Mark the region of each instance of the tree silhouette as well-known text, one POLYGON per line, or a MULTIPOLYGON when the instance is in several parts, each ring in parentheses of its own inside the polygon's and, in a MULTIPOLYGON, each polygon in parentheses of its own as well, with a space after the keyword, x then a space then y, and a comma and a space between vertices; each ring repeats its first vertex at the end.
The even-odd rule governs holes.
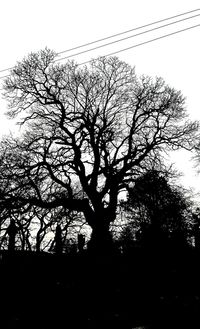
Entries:
POLYGON ((194 244, 196 249, 200 250, 200 210, 198 206, 197 208, 193 210, 192 215, 193 219, 192 232, 194 239, 194 244))
POLYGON ((58 224, 56 228, 55 239, 55 250, 56 254, 61 254, 63 250, 62 234, 62 231, 60 225, 58 224))
POLYGON ((174 149, 184 148, 190 150, 195 146, 195 139, 198 123, 188 121, 183 98, 180 92, 166 85, 161 78, 137 77, 134 69, 124 62, 115 57, 106 58, 102 57, 92 61, 88 66, 79 66, 73 62, 62 64, 55 63, 56 53, 46 49, 37 53, 33 53, 16 65, 11 74, 4 82, 4 96, 9 105, 8 114, 10 118, 18 117, 23 129, 22 137, 4 139, 1 144, 1 157, 0 161, 1 179, 1 209, 8 207, 19 208, 27 205, 50 209, 59 207, 82 213, 87 223, 92 229, 91 241, 90 245, 97 249, 106 250, 111 243, 111 236, 109 230, 110 224, 115 220, 119 192, 128 187, 130 182, 157 163, 162 163, 162 152, 174 149))
POLYGON ((133 209, 136 213, 135 218, 138 223, 134 226, 138 226, 137 237, 149 246, 154 244, 156 247, 164 245, 167 241, 169 239, 178 246, 182 246, 186 243, 187 231, 187 220, 189 219, 190 205, 189 199, 184 195, 184 191, 177 186, 169 183, 169 172, 160 172, 157 170, 150 170, 136 180, 134 186, 130 188, 126 207, 133 213, 133 209))
POLYGON ((7 231, 8 231, 9 238, 8 245, 8 250, 11 254, 12 253, 15 251, 15 241, 17 230, 15 223, 12 219, 10 223, 10 224, 7 231))
POLYGON ((82 254, 85 243, 85 239, 84 235, 80 234, 78 234, 78 250, 80 254, 81 252, 82 254))

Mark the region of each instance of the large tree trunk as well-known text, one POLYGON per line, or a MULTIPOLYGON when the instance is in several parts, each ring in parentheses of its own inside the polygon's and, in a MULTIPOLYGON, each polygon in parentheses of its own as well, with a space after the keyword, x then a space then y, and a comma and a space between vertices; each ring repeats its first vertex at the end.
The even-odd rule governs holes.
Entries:
POLYGON ((91 238, 88 244, 88 250, 92 253, 99 255, 107 255, 113 252, 113 241, 111 232, 109 230, 109 223, 105 221, 101 218, 101 220, 96 221, 95 225, 92 226, 92 231, 91 238))
POLYGON ((60 226, 61 225, 57 224, 55 235, 55 252, 58 256, 59 255, 62 253, 63 249, 62 235, 62 231, 60 226))
POLYGON ((15 251, 15 241, 17 230, 15 223, 13 219, 12 218, 9 226, 7 230, 9 237, 8 246, 8 250, 11 254, 12 253, 15 251))

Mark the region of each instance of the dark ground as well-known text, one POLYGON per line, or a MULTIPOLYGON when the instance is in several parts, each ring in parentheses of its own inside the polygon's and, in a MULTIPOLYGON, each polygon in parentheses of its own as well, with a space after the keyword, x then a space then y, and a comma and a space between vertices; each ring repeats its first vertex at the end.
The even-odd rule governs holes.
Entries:
POLYGON ((200 255, 193 250, 156 254, 151 251, 134 250, 128 255, 108 256, 100 259, 87 254, 70 256, 63 255, 59 257, 48 254, 38 254, 16 252, 16 255, 10 256, 4 251, 0 264, 0 328, 11 329, 35 328, 39 329, 54 328, 58 329, 62 328, 75 329, 80 328, 97 329, 130 329, 142 325, 146 328, 169 328, 200 328, 200 255))

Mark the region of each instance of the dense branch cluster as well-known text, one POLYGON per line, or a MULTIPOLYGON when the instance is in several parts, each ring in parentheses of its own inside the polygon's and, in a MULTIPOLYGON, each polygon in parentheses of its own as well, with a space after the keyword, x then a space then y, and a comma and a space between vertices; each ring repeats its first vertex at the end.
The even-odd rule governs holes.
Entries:
POLYGON ((13 209, 28 206, 33 206, 49 209, 59 207, 83 213, 88 224, 92 227, 93 231, 100 227, 108 230, 109 224, 115 220, 119 192, 126 187, 142 173, 154 166, 162 164, 162 153, 174 149, 185 148, 189 150, 195 146, 195 136, 198 127, 197 123, 188 121, 181 93, 166 85, 161 78, 152 79, 144 76, 137 78, 134 68, 114 57, 106 58, 102 57, 92 61, 88 66, 81 67, 73 62, 69 62, 63 65, 54 63, 56 53, 46 49, 38 53, 31 54, 14 68, 10 77, 5 80, 4 87, 5 91, 4 95, 9 104, 8 115, 12 118, 18 117, 25 130, 24 134, 18 139, 10 137, 3 140, 1 144, 1 203, 3 208, 9 203, 13 209))

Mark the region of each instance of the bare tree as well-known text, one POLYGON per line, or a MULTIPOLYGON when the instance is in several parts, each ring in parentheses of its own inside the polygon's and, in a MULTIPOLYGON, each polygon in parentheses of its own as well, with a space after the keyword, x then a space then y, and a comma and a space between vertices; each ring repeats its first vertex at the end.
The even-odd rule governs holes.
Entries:
POLYGON ((183 148, 190 150, 194 147, 198 126, 197 122, 188 121, 184 103, 184 99, 180 92, 166 85, 161 78, 152 79, 144 76, 138 78, 133 68, 115 57, 106 58, 102 57, 92 61, 88 66, 81 67, 73 62, 68 62, 63 65, 55 63, 56 53, 46 49, 37 53, 33 53, 16 65, 4 84, 4 96, 9 105, 8 114, 10 118, 18 117, 21 124, 24 128, 24 132, 20 138, 15 140, 11 138, 3 141, 1 145, 1 184, 2 206, 6 207, 12 199, 12 207, 20 207, 27 204, 49 209, 60 207, 82 213, 92 230, 91 245, 97 248, 106 249, 111 239, 109 232, 110 225, 115 219, 119 192, 128 186, 130 182, 136 179, 138 175, 152 167, 152 164, 162 163, 162 152, 183 148))

